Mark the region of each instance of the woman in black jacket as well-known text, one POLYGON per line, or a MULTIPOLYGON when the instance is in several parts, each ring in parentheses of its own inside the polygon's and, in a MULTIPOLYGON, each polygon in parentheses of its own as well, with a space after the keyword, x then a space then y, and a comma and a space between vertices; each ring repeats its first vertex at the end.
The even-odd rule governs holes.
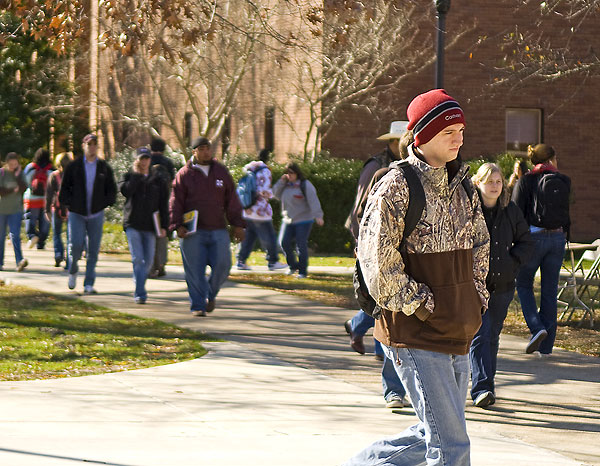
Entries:
POLYGON ((470 356, 472 371, 472 381, 471 396, 475 406, 484 407, 495 403, 495 390, 494 381, 499 343, 499 338, 507 313, 508 307, 514 296, 516 275, 520 266, 527 261, 533 249, 533 245, 528 226, 519 208, 509 199, 502 173, 499 167, 492 163, 484 163, 472 179, 478 191, 486 223, 490 236, 490 248, 489 271, 486 281, 487 288, 490 293, 488 309, 482 318, 482 326, 474 338, 470 348, 470 356))
POLYGON ((123 175, 119 185, 119 189, 126 199, 123 216, 123 227, 126 233, 133 264, 133 276, 135 288, 134 299, 137 304, 145 304, 147 297, 145 283, 153 263, 156 237, 165 237, 169 222, 168 209, 168 187, 160 175, 150 170, 151 154, 149 149, 141 147, 137 151, 137 157, 133 165, 133 170, 123 175))

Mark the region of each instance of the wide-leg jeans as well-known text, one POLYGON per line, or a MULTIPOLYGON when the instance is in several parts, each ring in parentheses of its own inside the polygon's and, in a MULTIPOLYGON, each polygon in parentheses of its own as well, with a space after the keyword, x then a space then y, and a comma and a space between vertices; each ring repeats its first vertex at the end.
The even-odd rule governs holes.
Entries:
POLYGON ((282 223, 279 235, 279 241, 286 258, 286 261, 291 270, 298 270, 298 274, 306 275, 308 263, 308 240, 313 223, 313 221, 293 223, 282 223), (298 258, 296 258, 296 248, 298 252, 298 258))
POLYGON ((224 229, 218 230, 198 230, 180 241, 180 246, 190 301, 190 311, 206 310, 207 301, 214 300, 229 274, 231 267, 231 261, 230 240, 228 231, 224 229), (211 274, 209 279, 206 278, 206 266, 211 267, 211 274))
POLYGON ((471 397, 473 401, 483 392, 489 391, 495 394, 495 385, 494 381, 496 372, 500 336, 507 313, 508 308, 514 296, 514 287, 511 290, 499 293, 490 293, 490 297, 488 303, 488 309, 482 317, 482 324, 474 338, 471 345, 469 354, 471 365, 471 397))
POLYGON ((86 268, 84 282, 84 286, 94 286, 96 275, 95 269, 98 258, 103 229, 104 217, 104 212, 102 211, 90 216, 85 216, 72 212, 69 213, 67 225, 68 225, 68 252, 69 274, 74 274, 79 272, 78 262, 86 245, 86 237, 87 239, 86 268))
POLYGON ((407 348, 394 348, 383 346, 385 353, 394 363, 395 368, 410 396, 414 410, 420 422, 396 435, 373 443, 347 462, 345 466, 415 466, 419 465, 436 466, 470 466, 470 443, 467 432, 464 410, 469 378, 469 364, 468 355, 454 355, 407 348))
POLYGON ((531 234, 535 242, 535 248, 533 256, 528 263, 522 266, 517 277, 516 286, 523 314, 530 331, 534 335, 545 328, 549 335, 542 341, 539 347, 539 352, 543 354, 550 354, 556 337, 557 323, 557 300, 559 276, 563 261, 566 242, 565 233, 540 231, 531 234), (541 280, 541 294, 539 310, 536 304, 533 288, 535 274, 540 268, 541 280))
POLYGON ((251 219, 246 219, 246 230, 244 239, 241 244, 238 256, 238 262, 245 263, 253 249, 256 239, 259 239, 262 247, 267 253, 267 260, 268 264, 273 264, 279 261, 277 237, 271 220, 260 221, 251 219))
POLYGON ((147 294, 145 286, 148 275, 152 267, 154 256, 156 239, 156 235, 154 231, 144 231, 129 227, 126 230, 133 268, 133 279, 135 288, 134 297, 145 300, 147 299, 147 294))
POLYGON ((12 214, 0 214, 0 232, 1 236, 0 245, 0 267, 3 267, 4 263, 5 245, 6 230, 8 226, 9 234, 9 238, 13 246, 14 254, 17 266, 22 259, 23 259, 20 234, 23 216, 23 212, 20 211, 12 214))

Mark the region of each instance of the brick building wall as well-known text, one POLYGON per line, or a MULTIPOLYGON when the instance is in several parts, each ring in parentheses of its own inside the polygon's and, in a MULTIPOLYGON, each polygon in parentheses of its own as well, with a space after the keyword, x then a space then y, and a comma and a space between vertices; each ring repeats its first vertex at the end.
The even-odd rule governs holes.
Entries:
MULTIPOLYGON (((600 237, 600 198, 596 188, 600 175, 597 150, 600 145, 600 133, 597 129, 597 110, 600 99, 598 93, 600 77, 586 78, 579 75, 552 81, 531 80, 516 87, 487 87, 497 75, 493 67, 502 61, 504 54, 500 49, 502 35, 518 26, 522 30, 527 31, 534 27, 537 14, 532 10, 514 10, 514 2, 488 2, 484 0, 474 0, 470 2, 453 3, 447 19, 447 30, 452 31, 466 24, 474 24, 474 29, 463 37, 459 43, 446 52, 444 88, 463 105, 467 121, 464 145, 460 154, 467 159, 482 156, 493 156, 506 152, 506 108, 542 109, 542 142, 552 145, 557 152, 560 170, 570 176, 573 182, 572 227, 572 240, 591 241, 600 237), (487 36, 486 40, 475 46, 481 36, 487 36)), ((323 142, 323 148, 336 157, 353 157, 365 159, 384 146, 374 138, 388 131, 390 120, 406 120, 406 107, 413 97, 434 87, 434 69, 431 67, 405 81, 403 86, 390 94, 395 111, 382 113, 377 120, 347 109, 339 116, 335 126, 323 142)), ((588 23, 577 32, 571 45, 583 52, 589 47, 600 48, 597 32, 600 20, 593 24, 588 23)), ((555 41, 567 36, 570 25, 559 17, 545 23, 545 28, 552 30, 555 41)), ((422 27, 435 27, 435 19, 432 14, 430 23, 422 27)), ((435 44, 420 44, 434 50, 435 44)))

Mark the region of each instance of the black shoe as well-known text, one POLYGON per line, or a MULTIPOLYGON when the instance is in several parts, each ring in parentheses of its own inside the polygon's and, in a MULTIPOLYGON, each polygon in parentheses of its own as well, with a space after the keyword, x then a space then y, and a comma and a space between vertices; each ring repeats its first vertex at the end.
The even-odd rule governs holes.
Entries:
POLYGON ((352 321, 348 320, 344 323, 344 327, 346 331, 350 336, 351 340, 350 345, 353 350, 362 355, 366 354, 365 353, 365 348, 363 340, 363 336, 359 335, 354 335, 351 330, 351 322, 352 321))
POLYGON ((376 353, 374 356, 376 360, 383 362, 384 360, 384 355, 382 354, 376 353))
POLYGON ((207 313, 213 312, 215 308, 216 304, 216 302, 214 298, 213 300, 209 300, 207 303, 206 310, 207 313))
POLYGON ((62 262, 62 259, 56 258, 55 261, 55 265, 53 266, 57 267, 60 267, 62 262))
POLYGON ((537 351, 542 341, 548 336, 548 332, 544 329, 539 331, 532 337, 527 345, 526 349, 526 353, 529 354, 533 353, 533 352, 537 351))
POLYGON ((157 275, 158 277, 162 277, 166 275, 165 267, 164 266, 160 266, 157 271, 157 275))

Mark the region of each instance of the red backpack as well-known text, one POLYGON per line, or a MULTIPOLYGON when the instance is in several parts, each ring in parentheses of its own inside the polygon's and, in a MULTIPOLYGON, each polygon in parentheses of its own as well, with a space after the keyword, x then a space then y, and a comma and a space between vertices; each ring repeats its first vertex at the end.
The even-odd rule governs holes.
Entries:
POLYGON ((39 167, 37 164, 33 163, 33 167, 35 170, 35 172, 31 182, 31 194, 38 196, 44 196, 46 192, 46 188, 48 179, 48 172, 50 168, 50 164, 44 167, 39 167))

